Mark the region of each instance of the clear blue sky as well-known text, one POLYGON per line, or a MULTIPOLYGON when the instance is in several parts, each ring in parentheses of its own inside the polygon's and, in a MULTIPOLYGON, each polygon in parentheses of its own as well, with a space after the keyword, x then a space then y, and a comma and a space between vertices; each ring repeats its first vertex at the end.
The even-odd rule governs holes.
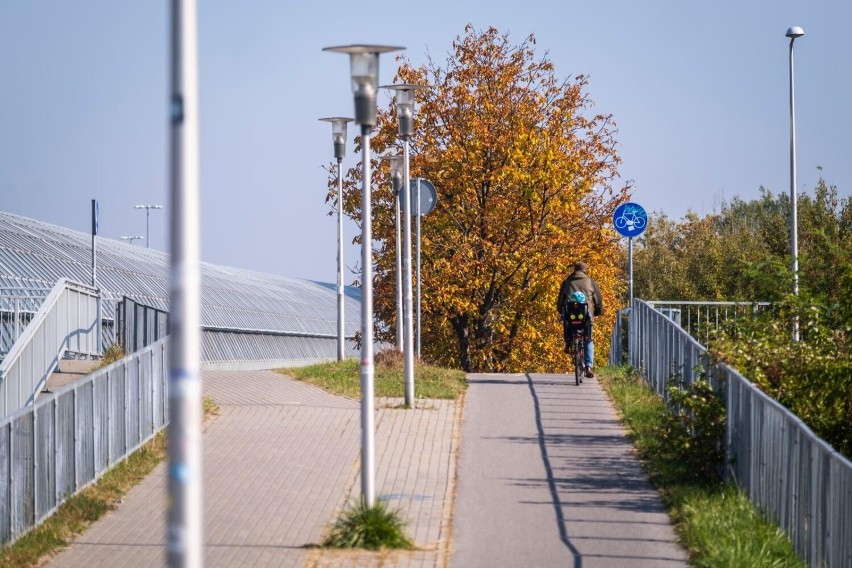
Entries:
MULTIPOLYGON (((422 62, 427 49, 441 61, 466 24, 508 31, 517 42, 534 32, 540 53, 548 52, 560 75, 588 74, 596 111, 613 114, 618 125, 623 178, 635 180, 634 201, 678 219, 690 209, 704 215, 735 196, 754 198, 761 184, 776 193, 789 191, 788 26, 799 25, 807 34, 795 43, 799 190, 813 189, 821 165, 824 177, 848 197, 852 186, 852 44, 846 34, 852 21, 852 4, 847 0, 803 2, 776 0, 543 2, 440 0, 394 3, 199 0, 201 106, 202 254, 204 261, 331 283, 336 279, 336 225, 324 202, 327 175, 321 167, 332 159, 330 125, 316 121, 323 116, 353 114, 347 57, 321 52, 322 47, 352 43, 401 44, 414 64, 422 62)), ((167 161, 168 1, 143 0, 0 0, 0 209, 87 232, 91 198, 101 202, 101 236, 145 235, 145 216, 133 204, 168 204, 167 161)), ((167 251, 167 211, 151 212, 151 247, 167 251)), ((381 82, 391 83, 396 63, 386 56, 381 67, 381 82)), ((355 165, 351 128, 345 167, 355 165)), ((357 262, 357 248, 347 247, 347 265, 357 262)), ((347 242, 357 229, 346 223, 347 242)))

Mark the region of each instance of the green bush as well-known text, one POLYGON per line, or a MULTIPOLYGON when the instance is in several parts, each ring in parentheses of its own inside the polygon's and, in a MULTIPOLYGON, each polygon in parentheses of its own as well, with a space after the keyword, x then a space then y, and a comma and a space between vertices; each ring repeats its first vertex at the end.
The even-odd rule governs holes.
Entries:
POLYGON ((713 389, 706 379, 699 379, 689 386, 685 386, 682 381, 674 381, 667 389, 669 397, 668 402, 671 412, 663 418, 659 434, 666 451, 673 451, 679 454, 683 466, 687 475, 709 482, 719 480, 724 460, 723 438, 725 431, 726 412, 723 400, 713 389))
POLYGON ((748 321, 740 321, 737 329, 728 329, 709 345, 714 356, 730 365, 798 416, 818 435, 847 457, 852 456, 852 379, 852 322, 846 305, 822 306, 809 298, 787 298, 779 304, 775 314, 748 321), (796 316, 799 321, 800 341, 792 342, 792 322, 796 316))
POLYGON ((413 543, 405 533, 404 524, 397 510, 388 510, 386 503, 379 500, 371 507, 367 506, 366 501, 362 498, 357 502, 348 508, 332 527, 330 533, 323 543, 323 546, 334 548, 360 548, 372 550, 378 550, 383 548, 394 549, 413 549, 413 543))

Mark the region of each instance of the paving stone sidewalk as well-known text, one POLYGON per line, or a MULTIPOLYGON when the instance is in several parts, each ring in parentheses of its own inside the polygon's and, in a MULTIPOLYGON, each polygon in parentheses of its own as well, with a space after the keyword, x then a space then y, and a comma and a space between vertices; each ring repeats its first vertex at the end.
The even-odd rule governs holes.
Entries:
MULTIPOLYGON (((337 397, 269 371, 259 372, 204 372, 204 391, 221 406, 220 416, 207 427, 204 436, 205 566, 372 566, 376 565, 441 566, 447 562, 455 446, 458 440, 459 405, 450 401, 422 401, 415 411, 400 409, 396 400, 377 400, 376 436, 377 494, 402 511, 419 551, 386 555, 327 552, 310 547, 319 542, 328 526, 349 501, 359 495, 360 407, 358 401, 337 397)), ((167 488, 164 463, 127 495, 122 503, 48 563, 54 567, 147 567, 164 565, 165 508, 167 488)))

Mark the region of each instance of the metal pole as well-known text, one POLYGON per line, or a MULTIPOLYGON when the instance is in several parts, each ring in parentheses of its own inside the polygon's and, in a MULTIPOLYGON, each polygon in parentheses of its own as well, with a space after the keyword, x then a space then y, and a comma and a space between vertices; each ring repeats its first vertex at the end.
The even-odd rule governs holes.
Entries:
POLYGON ((420 178, 417 178, 415 206, 416 220, 416 236, 417 240, 416 267, 417 278, 416 291, 416 303, 417 307, 416 320, 416 354, 418 361, 421 356, 421 235, 420 231, 421 227, 420 190, 420 178))
POLYGON ((149 226, 150 212, 150 208, 146 207, 146 248, 149 248, 150 239, 149 236, 149 226))
POLYGON ((341 167, 342 161, 342 157, 337 158, 338 197, 337 201, 338 213, 337 217, 338 224, 337 228, 338 238, 337 263, 337 315, 338 319, 337 324, 337 361, 343 361, 344 357, 344 343, 345 339, 344 320, 344 296, 343 273, 343 225, 342 210, 343 204, 342 171, 341 167))
POLYGON ((411 207, 409 145, 408 136, 404 136, 403 167, 404 184, 402 190, 402 208, 404 212, 404 257, 403 262, 404 296, 404 362, 405 405, 413 406, 414 386, 414 351, 412 314, 413 310, 412 287, 412 267, 411 248, 412 244, 411 225, 411 207))
POLYGON ((403 339, 404 335, 403 324, 403 296, 402 273, 402 247, 400 197, 401 187, 395 187, 395 231, 396 265, 396 329, 397 347, 398 351, 403 352, 404 348, 403 339))
POLYGON ((374 408, 373 329, 372 268, 371 203, 370 135, 373 128, 369 125, 362 125, 362 146, 363 150, 362 169, 362 264, 363 270, 361 328, 362 339, 360 372, 361 388, 361 423, 362 429, 361 472, 362 494, 368 507, 373 507, 375 500, 375 489, 374 408))
POLYGON ((97 232, 98 219, 97 218, 97 201, 93 198, 91 201, 92 229, 91 246, 92 253, 91 271, 91 283, 92 287, 96 287, 96 241, 95 237, 97 232))
POLYGON ((633 293, 633 238, 628 236, 629 248, 628 261, 629 283, 629 299, 628 304, 632 309, 633 293))
POLYGON ((169 379, 170 413, 169 436, 169 495, 167 535, 167 560, 170 567, 199 567, 203 565, 202 544, 202 470, 201 431, 202 415, 200 357, 199 175, 197 45, 197 13, 195 0, 171 0, 171 319, 171 339, 169 379))
MULTIPOLYGON (((790 115, 790 182, 791 216, 790 237, 791 243, 793 286, 793 292, 797 297, 799 292, 798 279, 798 251, 797 228, 797 201, 796 178, 796 140, 794 102, 794 65, 793 44, 796 38, 792 36, 789 47, 789 63, 790 79, 789 83, 790 115)), ((795 316, 793 324, 793 341, 799 341, 799 319, 795 316)))

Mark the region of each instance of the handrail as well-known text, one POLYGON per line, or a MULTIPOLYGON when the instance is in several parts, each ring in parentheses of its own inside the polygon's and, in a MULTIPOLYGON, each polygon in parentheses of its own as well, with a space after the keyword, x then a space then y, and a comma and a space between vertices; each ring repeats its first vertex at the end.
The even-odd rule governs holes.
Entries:
POLYGON ((674 378, 690 384, 704 372, 717 391, 724 397, 726 406, 726 475, 747 493, 752 503, 776 522, 788 534, 797 553, 811 565, 831 568, 850 565, 852 558, 852 533, 849 529, 849 512, 852 508, 852 463, 817 436, 793 413, 763 392, 735 370, 723 364, 711 364, 705 347, 686 332, 681 326, 646 302, 634 298, 628 321, 628 358, 632 366, 643 371, 646 379, 657 392, 664 395, 668 381, 674 378))
POLYGON ((66 279, 60 279, 42 303, 35 315, 0 364, 0 418, 33 402, 66 350, 92 357, 99 356, 98 291, 90 286, 66 279))

